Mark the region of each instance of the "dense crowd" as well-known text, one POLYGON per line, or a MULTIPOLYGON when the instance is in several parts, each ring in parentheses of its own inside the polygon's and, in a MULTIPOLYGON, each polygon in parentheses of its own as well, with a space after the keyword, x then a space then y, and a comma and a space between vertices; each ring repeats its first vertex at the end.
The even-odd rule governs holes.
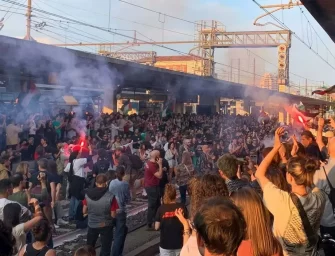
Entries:
MULTIPOLYGON (((312 134, 308 127, 300 131, 289 125, 280 124, 276 118, 261 121, 254 116, 178 114, 163 118, 158 114, 149 113, 129 116, 120 114, 95 114, 87 110, 67 111, 61 109, 41 114, 19 115, 17 111, 0 117, 0 145, 2 152, 0 158, 0 255, 53 256, 52 233, 60 226, 75 223, 78 229, 88 227, 87 245, 76 252, 77 256, 96 255, 93 249, 99 236, 101 241, 101 256, 121 256, 127 234, 127 205, 140 197, 148 201, 147 220, 147 231, 160 231, 160 255, 204 255, 246 255, 262 256, 281 255, 317 255, 322 250, 326 255, 335 255, 329 235, 335 237, 334 207, 335 203, 335 173, 334 168, 335 142, 333 133, 323 138, 324 120, 319 117, 316 137, 312 134), (70 200, 69 214, 64 214, 61 202, 64 198, 70 200)), ((335 122, 331 118, 329 126, 335 129, 335 122)))

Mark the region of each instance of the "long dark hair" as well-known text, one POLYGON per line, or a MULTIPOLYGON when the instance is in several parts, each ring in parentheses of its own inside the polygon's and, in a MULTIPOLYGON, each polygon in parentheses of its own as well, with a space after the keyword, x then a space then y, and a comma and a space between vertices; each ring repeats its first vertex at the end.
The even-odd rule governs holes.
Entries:
POLYGON ((72 177, 74 175, 73 164, 74 166, 74 161, 77 157, 79 152, 75 151, 76 152, 73 152, 70 154, 69 161, 70 164, 69 177, 72 177))

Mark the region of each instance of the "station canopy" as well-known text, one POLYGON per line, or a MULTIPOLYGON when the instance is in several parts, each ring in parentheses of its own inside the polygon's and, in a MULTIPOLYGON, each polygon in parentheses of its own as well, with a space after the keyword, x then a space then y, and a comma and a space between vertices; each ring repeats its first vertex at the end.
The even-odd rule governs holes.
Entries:
MULTIPOLYGON (((105 57, 97 55, 48 45, 4 36, 0 36, 0 69, 7 70, 19 69, 21 73, 34 74, 39 74, 55 72, 56 69, 61 70, 62 74, 66 74, 66 70, 70 74, 77 76, 76 69, 79 67, 85 67, 85 75, 98 71, 105 75, 108 71, 113 78, 109 81, 102 81, 104 85, 104 90, 115 90, 113 94, 116 95, 125 88, 132 90, 141 89, 150 90, 154 91, 159 90, 167 94, 174 90, 176 95, 181 95, 186 97, 194 97, 194 94, 199 95, 210 95, 214 97, 223 97, 233 99, 249 99, 262 102, 268 102, 275 98, 285 100, 291 103, 297 103, 301 102, 306 105, 329 105, 330 103, 325 101, 261 88, 231 82, 217 79, 210 77, 203 77, 194 75, 135 63, 117 59, 105 57)), ((95 75, 90 76, 94 79, 99 80, 99 76, 95 75)))

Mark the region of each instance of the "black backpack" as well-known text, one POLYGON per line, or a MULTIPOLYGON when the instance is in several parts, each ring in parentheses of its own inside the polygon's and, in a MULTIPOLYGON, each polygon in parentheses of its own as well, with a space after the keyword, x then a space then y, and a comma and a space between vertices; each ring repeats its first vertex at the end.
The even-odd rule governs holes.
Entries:
POLYGON ((139 156, 131 154, 128 155, 128 156, 132 165, 132 168, 136 170, 139 170, 143 168, 143 163, 139 156))
POLYGON ((328 185, 330 189, 330 193, 328 195, 327 193, 330 202, 332 206, 333 210, 333 213, 335 213, 335 189, 332 185, 328 177, 324 167, 323 168, 327 181, 328 185))

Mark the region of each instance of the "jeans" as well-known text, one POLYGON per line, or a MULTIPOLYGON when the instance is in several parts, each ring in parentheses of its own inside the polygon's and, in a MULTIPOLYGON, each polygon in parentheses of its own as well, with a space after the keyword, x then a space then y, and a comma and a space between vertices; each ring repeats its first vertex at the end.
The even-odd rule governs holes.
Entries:
POLYGON ((145 188, 147 194, 148 200, 148 206, 147 219, 147 223, 148 227, 152 227, 156 213, 160 205, 160 190, 159 186, 155 186, 157 187, 149 187, 145 188))
POLYGON ((164 249, 160 247, 159 246, 160 252, 160 256, 179 256, 181 251, 181 249, 172 250, 164 249))
POLYGON ((124 245, 128 231, 128 227, 126 226, 126 222, 127 216, 125 212, 121 212, 116 215, 115 222, 115 234, 114 241, 112 249, 112 253, 111 256, 122 256, 124 245))
POLYGON ((78 199, 72 196, 70 201, 69 210, 69 218, 74 220, 76 215, 76 212, 80 202, 78 199))
POLYGON ((88 228, 87 239, 87 245, 92 246, 94 249, 99 236, 100 234, 101 246, 100 256, 110 256, 113 237, 113 226, 106 226, 108 227, 98 228, 88 228))
MULTIPOLYGON (((334 240, 335 237, 335 227, 328 227, 320 226, 321 235, 327 234, 331 235, 334 240)), ((324 250, 325 256, 334 256, 335 254, 335 248, 327 247, 328 248, 324 248, 324 250)))
POLYGON ((184 186, 179 186, 180 196, 181 203, 185 205, 186 203, 186 199, 187 185, 182 185, 184 186))

